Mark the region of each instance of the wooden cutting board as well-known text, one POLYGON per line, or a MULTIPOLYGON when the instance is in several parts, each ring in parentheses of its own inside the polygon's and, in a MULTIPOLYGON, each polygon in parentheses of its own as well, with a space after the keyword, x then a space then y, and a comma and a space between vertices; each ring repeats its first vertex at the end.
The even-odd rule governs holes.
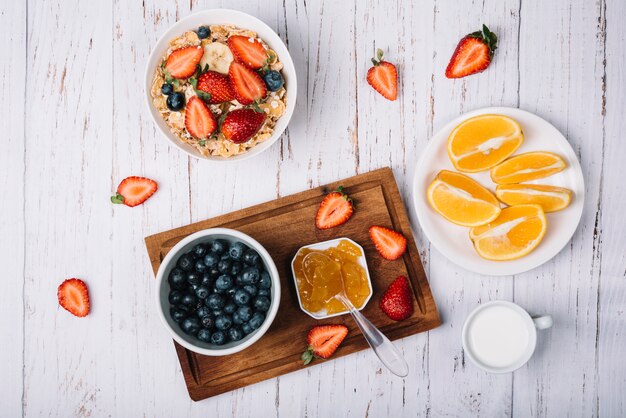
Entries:
MULTIPOLYGON (((300 356, 304 349, 306 336, 310 328, 316 325, 335 323, 345 324, 350 332, 333 357, 337 358, 369 347, 349 314, 317 321, 300 310, 290 266, 291 260, 301 246, 340 237, 349 237, 363 246, 373 285, 373 296, 362 312, 392 340, 432 329, 440 325, 440 319, 426 278, 401 197, 391 169, 384 168, 214 218, 150 236, 145 239, 148 252, 155 275, 163 258, 175 244, 185 237, 200 230, 216 227, 232 228, 250 235, 265 247, 275 262, 280 276, 282 292, 278 314, 265 336, 250 348, 229 356, 212 357, 196 354, 175 343, 182 370, 191 399, 197 401, 304 368, 300 356), (353 217, 346 223, 338 227, 322 231, 315 228, 314 220, 322 196, 341 185, 354 200, 356 207, 353 217), (410 279, 414 293, 415 311, 411 318, 398 322, 389 319, 379 308, 380 298, 391 282, 401 274, 410 279), (408 250, 400 260, 386 261, 379 255, 369 237, 368 230, 371 225, 380 225, 392 228, 402 233, 408 239, 408 250)), ((308 368, 324 361, 316 359, 308 368)))

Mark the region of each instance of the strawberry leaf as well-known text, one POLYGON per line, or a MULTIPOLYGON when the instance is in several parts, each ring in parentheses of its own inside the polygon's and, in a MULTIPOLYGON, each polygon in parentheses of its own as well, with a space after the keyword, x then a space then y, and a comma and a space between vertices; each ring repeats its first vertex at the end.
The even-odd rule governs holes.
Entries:
POLYGON ((125 197, 118 193, 115 193, 117 194, 113 196, 112 195, 110 199, 113 204, 123 204, 125 199, 123 198, 125 197))
POLYGON ((489 30, 487 26, 483 24, 482 30, 471 33, 467 35, 469 37, 479 39, 481 40, 488 46, 490 54, 490 58, 492 58, 497 48, 497 39, 498 41, 497 35, 489 30))
POLYGON ((307 347, 307 348, 303 353, 301 356, 301 360, 303 361, 303 365, 307 365, 312 361, 314 357, 312 349, 309 347, 307 347))

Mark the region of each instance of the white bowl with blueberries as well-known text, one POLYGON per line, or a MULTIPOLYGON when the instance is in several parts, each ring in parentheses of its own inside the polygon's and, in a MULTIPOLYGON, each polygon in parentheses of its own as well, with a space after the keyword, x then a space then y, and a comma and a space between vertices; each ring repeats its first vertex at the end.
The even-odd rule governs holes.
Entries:
POLYGON ((157 273, 156 301, 159 315, 166 328, 180 345, 196 353, 212 356, 221 356, 236 353, 250 346, 260 339, 270 327, 278 311, 281 290, 277 269, 271 257, 262 245, 246 234, 228 228, 214 228, 197 232, 178 242, 164 258, 157 273))

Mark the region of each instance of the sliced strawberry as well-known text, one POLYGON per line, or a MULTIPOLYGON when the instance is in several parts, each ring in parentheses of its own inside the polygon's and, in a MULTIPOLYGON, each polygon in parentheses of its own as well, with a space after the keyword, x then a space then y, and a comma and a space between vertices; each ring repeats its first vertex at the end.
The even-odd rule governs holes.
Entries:
POLYGON ((72 278, 64 281, 58 288, 57 296, 59 304, 70 313, 78 317, 84 317, 89 313, 90 307, 90 303, 87 285, 81 280, 76 278, 72 278))
POLYGON ((353 215, 354 211, 353 202, 347 195, 343 193, 343 188, 341 185, 338 190, 327 194, 320 204, 316 217, 316 227, 319 229, 328 229, 343 224, 353 215))
POLYGON ((369 69, 367 73, 367 81, 376 91, 389 100, 394 101, 397 99, 397 70, 394 64, 382 60, 383 56, 383 51, 379 48, 377 51, 377 58, 372 58, 372 63, 375 65, 369 69))
POLYGON ((380 226, 372 226, 369 230, 370 237, 374 243, 376 248, 383 258, 390 260, 396 260, 404 254, 406 250, 406 240, 403 235, 393 230, 380 226))
POLYGON ((400 276, 394 280, 383 295, 380 302, 380 309, 390 318, 397 321, 403 320, 411 316, 414 311, 412 300, 412 292, 407 278, 403 276, 400 276))
POLYGON ((165 70, 173 77, 179 79, 184 79, 193 75, 196 71, 196 67, 199 63, 204 53, 204 49, 200 46, 188 46, 172 51, 168 57, 165 66, 165 70))
POLYGON ((348 332, 348 328, 343 325, 324 325, 322 326, 317 326, 311 329, 308 334, 307 339, 308 344, 307 348, 301 357, 305 365, 309 364, 314 357, 322 358, 326 359, 332 356, 341 343, 345 338, 348 332))
POLYGON ((156 181, 143 177, 132 176, 124 179, 118 186, 116 195, 111 197, 111 202, 115 204, 123 204, 130 207, 136 206, 144 202, 155 193, 158 187, 156 181))
POLYGON ((253 69, 259 69, 265 65, 268 57, 265 49, 261 43, 257 39, 239 35, 229 37, 228 41, 228 45, 235 59, 240 62, 253 69))
POLYGON ((198 78, 197 89, 210 94, 211 98, 208 102, 212 104, 217 104, 231 101, 235 99, 235 93, 228 76, 214 71, 207 71, 198 78))
POLYGON ((229 71, 229 77, 234 88, 236 99, 242 104, 247 105, 251 104, 256 100, 262 99, 267 93, 266 85, 260 76, 255 72, 246 66, 235 61, 233 61, 230 66, 229 71))
POLYGON ((248 141, 261 127, 265 119, 265 113, 256 111, 254 109, 246 108, 232 110, 226 117, 222 123, 221 130, 222 134, 229 140, 235 143, 242 143, 248 141))
POLYGON ((454 52, 446 69, 445 74, 447 78, 460 78, 483 71, 488 67, 497 47, 497 36, 493 33, 484 25, 482 31, 478 31, 467 35, 460 40, 454 52))
POLYGON ((217 127, 216 119, 206 104, 197 96, 193 96, 188 100, 185 110, 185 126, 188 132, 194 137, 199 139, 206 138, 212 134, 217 127))

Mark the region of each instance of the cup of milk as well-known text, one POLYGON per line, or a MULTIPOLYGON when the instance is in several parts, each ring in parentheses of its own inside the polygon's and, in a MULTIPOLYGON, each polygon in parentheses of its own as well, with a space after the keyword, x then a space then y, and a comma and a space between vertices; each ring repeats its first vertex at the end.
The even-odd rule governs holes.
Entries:
POLYGON ((514 303, 506 301, 492 301, 479 306, 469 315, 465 322, 462 333, 463 348, 471 361, 484 370, 493 373, 506 373, 514 371, 522 366, 531 358, 536 346, 537 330, 550 328, 553 324, 552 317, 548 315, 532 317, 521 307, 514 303))

